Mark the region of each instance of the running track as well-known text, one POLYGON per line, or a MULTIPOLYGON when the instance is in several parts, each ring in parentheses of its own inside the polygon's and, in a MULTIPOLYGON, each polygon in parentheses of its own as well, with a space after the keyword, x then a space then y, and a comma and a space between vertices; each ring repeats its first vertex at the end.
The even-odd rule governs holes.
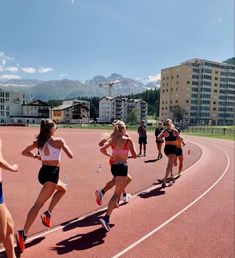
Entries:
MULTIPOLYGON (((156 156, 156 148, 153 135, 148 134, 147 156, 136 159, 129 159, 129 170, 133 180, 127 190, 134 195, 128 205, 122 205, 119 209, 114 211, 111 220, 112 227, 110 232, 106 233, 98 223, 98 217, 105 212, 106 205, 111 193, 107 193, 102 208, 98 207, 94 200, 94 190, 100 188, 111 178, 106 158, 99 153, 97 143, 103 136, 103 132, 98 130, 58 129, 58 135, 64 137, 75 154, 74 160, 70 160, 64 157, 61 172, 61 180, 65 174, 69 179, 68 191, 65 197, 58 205, 53 213, 53 229, 45 230, 38 218, 33 226, 28 241, 26 250, 20 257, 89 257, 204 257, 234 257, 234 142, 196 137, 185 137, 187 144, 184 149, 185 155, 185 168, 183 176, 177 180, 173 186, 162 189, 156 183, 158 178, 164 177, 166 161, 165 156, 161 161, 153 162, 156 156), (98 164, 102 165, 102 173, 96 173, 98 164), (191 149, 191 155, 187 154, 187 149, 191 149)), ((3 149, 6 159, 17 162, 21 168, 18 174, 3 173, 5 198, 8 207, 12 214, 16 229, 22 228, 27 213, 37 196, 40 186, 37 182, 37 173, 41 163, 32 159, 26 158, 20 155, 23 148, 32 141, 38 129, 26 128, 0 128, 1 137, 3 141, 3 149)), ((130 133, 136 143, 137 137, 136 133, 130 133)))

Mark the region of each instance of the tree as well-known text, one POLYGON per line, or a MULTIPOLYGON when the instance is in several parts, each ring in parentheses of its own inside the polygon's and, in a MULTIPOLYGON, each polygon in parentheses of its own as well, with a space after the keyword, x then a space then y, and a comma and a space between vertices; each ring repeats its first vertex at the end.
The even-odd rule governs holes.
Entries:
POLYGON ((231 57, 233 58, 230 58, 222 62, 225 63, 235 65, 235 57, 231 57))
POLYGON ((129 112, 128 115, 128 123, 131 125, 136 125, 138 123, 138 119, 137 112, 136 110, 133 110, 129 112))
POLYGON ((178 123, 182 121, 184 117, 185 111, 185 110, 178 105, 175 105, 170 107, 170 112, 172 115, 172 120, 178 122, 178 123))

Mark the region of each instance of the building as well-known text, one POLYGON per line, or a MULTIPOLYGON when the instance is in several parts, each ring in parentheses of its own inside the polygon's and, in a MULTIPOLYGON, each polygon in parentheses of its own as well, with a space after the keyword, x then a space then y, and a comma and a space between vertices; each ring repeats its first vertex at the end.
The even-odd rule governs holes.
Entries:
POLYGON ((63 101, 62 105, 52 108, 51 111, 50 115, 51 119, 55 121, 57 123, 71 123, 69 124, 76 123, 89 123, 90 117, 90 102, 86 101, 78 100, 69 100, 67 101, 63 101))
POLYGON ((22 105, 26 103, 26 98, 25 94, 17 92, 6 91, 2 89, 0 89, 0 124, 6 124, 13 123, 13 117, 16 116, 22 115, 22 105))
POLYGON ((34 100, 30 102, 22 104, 21 110, 22 108, 21 114, 10 116, 11 120, 11 123, 18 124, 40 124, 41 120, 41 119, 45 119, 49 118, 49 111, 51 107, 46 103, 40 100, 34 100))
POLYGON ((159 119, 164 121, 168 118, 172 118, 174 120, 178 120, 177 122, 193 125, 224 125, 235 124, 234 102, 235 98, 235 65, 227 64, 201 59, 191 59, 177 66, 167 68, 161 70, 160 102, 159 119))
POLYGON ((104 96, 99 102, 99 120, 100 122, 109 123, 116 119, 119 119, 127 123, 129 119, 129 115, 132 111, 136 112, 137 119, 140 120, 146 120, 147 118, 147 114, 148 106, 146 102, 141 99, 132 99, 117 97, 112 97, 104 96))

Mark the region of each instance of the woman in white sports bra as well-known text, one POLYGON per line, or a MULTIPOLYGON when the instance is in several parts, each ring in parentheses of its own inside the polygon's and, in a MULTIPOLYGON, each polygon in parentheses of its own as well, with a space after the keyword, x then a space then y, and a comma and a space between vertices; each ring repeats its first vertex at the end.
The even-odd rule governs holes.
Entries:
POLYGON ((23 229, 18 231, 16 238, 18 246, 22 252, 25 248, 25 241, 29 230, 40 210, 46 201, 52 196, 52 198, 48 210, 41 215, 43 225, 47 227, 51 227, 51 213, 54 208, 59 201, 66 192, 66 187, 64 183, 59 180, 59 175, 61 155, 61 151, 62 149, 69 158, 73 158, 73 154, 69 148, 66 144, 63 138, 58 138, 54 136, 57 128, 54 122, 50 119, 42 119, 41 123, 40 132, 33 143, 25 148, 22 153, 22 155, 40 160, 41 160, 42 164, 38 176, 38 180, 43 186, 36 201, 33 206, 28 213, 26 221, 23 229), (31 152, 36 149, 38 150, 37 154, 31 152))

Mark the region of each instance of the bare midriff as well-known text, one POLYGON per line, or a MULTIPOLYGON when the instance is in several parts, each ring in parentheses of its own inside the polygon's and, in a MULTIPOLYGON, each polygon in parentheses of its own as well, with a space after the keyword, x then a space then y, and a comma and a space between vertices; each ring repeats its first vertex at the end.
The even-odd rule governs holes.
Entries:
POLYGON ((42 160, 42 165, 49 166, 55 166, 59 167, 60 166, 60 162, 57 160, 44 160, 43 162, 42 160))

